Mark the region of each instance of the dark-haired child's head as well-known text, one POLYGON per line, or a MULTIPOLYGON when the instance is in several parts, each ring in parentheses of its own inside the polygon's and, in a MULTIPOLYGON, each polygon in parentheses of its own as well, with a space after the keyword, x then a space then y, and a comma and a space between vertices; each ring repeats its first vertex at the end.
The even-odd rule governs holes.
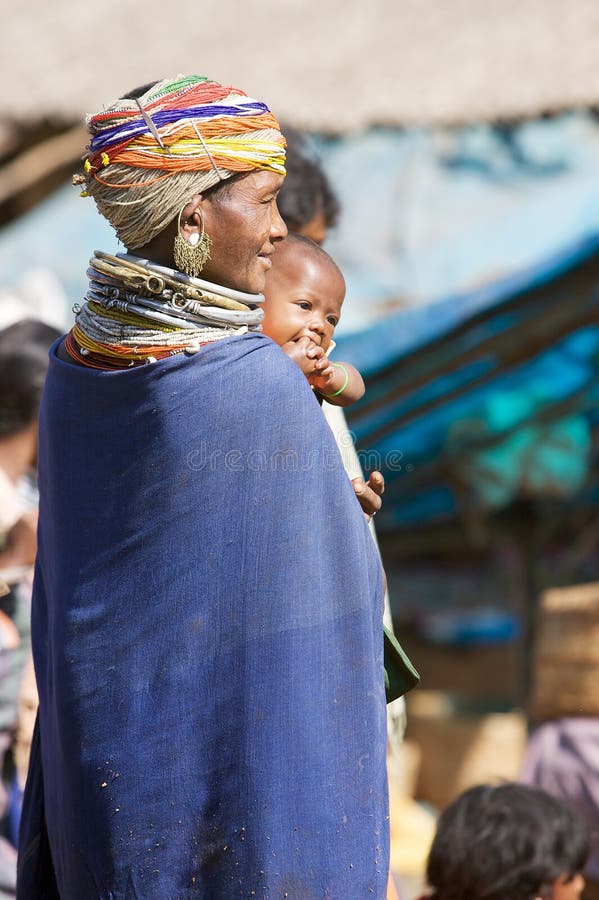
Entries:
POLYGON ((306 135, 294 128, 283 125, 282 129, 287 141, 286 160, 286 169, 287 173, 277 200, 279 211, 290 232, 298 233, 310 238, 319 244, 323 242, 327 231, 336 224, 339 212, 339 205, 320 161, 311 150, 309 140, 306 135))
POLYGON ((12 436, 36 425, 42 391, 48 365, 48 349, 60 334, 57 330, 41 322, 33 320, 22 320, 0 331, 0 439, 12 436))
POLYGON ((281 345, 307 337, 326 351, 329 346, 335 329, 339 321, 345 293, 345 283, 342 273, 329 255, 318 245, 309 239, 297 234, 289 234, 287 238, 279 244, 272 258, 272 267, 266 277, 263 332, 281 345))
POLYGON ((585 884, 581 874, 588 854, 588 837, 585 825, 564 802, 541 790, 523 785, 510 783, 495 786, 483 785, 469 789, 448 806, 440 816, 436 834, 428 859, 427 876, 434 900, 577 900, 585 884))

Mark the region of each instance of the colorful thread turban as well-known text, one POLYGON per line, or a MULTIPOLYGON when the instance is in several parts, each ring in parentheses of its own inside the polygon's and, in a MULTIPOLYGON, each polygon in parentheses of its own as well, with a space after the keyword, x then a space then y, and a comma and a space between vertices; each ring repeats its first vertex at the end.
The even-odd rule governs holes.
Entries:
POLYGON ((137 99, 123 98, 110 105, 105 111, 87 117, 87 125, 91 138, 85 163, 85 194, 93 197, 101 214, 110 222, 123 244, 130 249, 142 247, 163 230, 180 212, 191 197, 238 173, 261 168, 285 175, 285 142, 276 120, 265 104, 249 97, 240 90, 222 85, 200 76, 180 76, 173 80, 164 80, 153 85, 137 99))

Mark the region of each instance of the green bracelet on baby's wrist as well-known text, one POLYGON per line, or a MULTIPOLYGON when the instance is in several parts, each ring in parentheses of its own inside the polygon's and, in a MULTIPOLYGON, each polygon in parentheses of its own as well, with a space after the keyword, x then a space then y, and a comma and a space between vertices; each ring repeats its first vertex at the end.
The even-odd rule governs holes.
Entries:
POLYGON ((332 365, 342 370, 344 374, 344 381, 342 387, 335 392, 331 394, 322 394, 323 397, 328 398, 333 398, 339 396, 344 392, 348 385, 349 381, 349 373, 347 369, 343 364, 339 363, 333 363, 332 365))

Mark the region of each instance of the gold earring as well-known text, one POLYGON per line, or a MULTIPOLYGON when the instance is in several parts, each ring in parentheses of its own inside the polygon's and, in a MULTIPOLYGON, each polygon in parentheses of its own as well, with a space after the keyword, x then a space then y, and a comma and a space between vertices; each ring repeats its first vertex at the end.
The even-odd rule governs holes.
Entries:
POLYGON ((211 257, 211 239, 205 231, 203 217, 201 217, 202 225, 201 233, 193 232, 187 241, 182 238, 178 229, 175 237, 173 251, 175 263, 178 270, 191 276, 199 276, 205 264, 211 257))

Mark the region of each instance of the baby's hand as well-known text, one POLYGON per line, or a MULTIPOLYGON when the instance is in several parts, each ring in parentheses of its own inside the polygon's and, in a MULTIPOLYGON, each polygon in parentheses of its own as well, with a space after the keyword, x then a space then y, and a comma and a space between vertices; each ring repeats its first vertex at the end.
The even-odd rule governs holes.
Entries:
POLYGON ((323 356, 315 362, 314 370, 308 379, 311 385, 324 395, 328 393, 333 393, 334 389, 335 373, 335 369, 327 357, 323 356))
POLYGON ((366 483, 363 478, 358 477, 351 480, 358 500, 366 517, 369 519, 379 511, 382 505, 382 495, 384 492, 385 484, 383 475, 378 471, 373 471, 366 483))
POLYGON ((322 348, 314 343, 307 337, 303 337, 296 341, 290 341, 282 345, 281 348, 299 367, 306 376, 310 378, 316 371, 316 367, 323 359, 328 364, 322 348))

